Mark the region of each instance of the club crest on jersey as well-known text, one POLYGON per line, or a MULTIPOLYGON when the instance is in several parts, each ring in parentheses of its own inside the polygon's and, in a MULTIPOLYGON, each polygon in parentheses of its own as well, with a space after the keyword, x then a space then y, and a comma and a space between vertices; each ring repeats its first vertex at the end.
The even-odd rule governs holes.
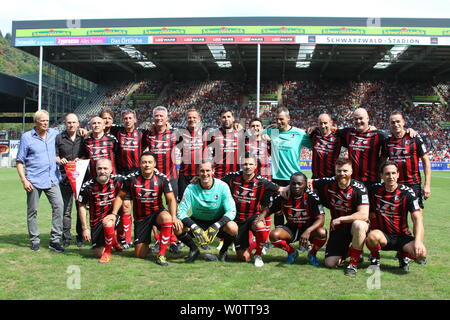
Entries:
POLYGON ((346 196, 347 199, 351 199, 352 195, 351 193, 347 193, 346 196))
MULTIPOLYGON (((217 193, 214 197, 214 200, 218 200, 219 196, 217 193)), ((215 204, 212 205, 215 206, 215 204)))

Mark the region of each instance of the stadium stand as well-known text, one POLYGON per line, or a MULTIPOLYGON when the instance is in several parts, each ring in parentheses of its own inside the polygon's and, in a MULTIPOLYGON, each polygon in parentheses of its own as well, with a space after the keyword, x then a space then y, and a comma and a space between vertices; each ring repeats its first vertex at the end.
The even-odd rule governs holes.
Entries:
MULTIPOLYGON (((419 131, 431 152, 430 157, 432 161, 450 161, 450 133, 448 105, 450 83, 415 82, 369 81, 345 81, 323 80, 319 81, 303 80, 302 81, 266 82, 261 83, 261 95, 270 95, 274 101, 289 108, 293 125, 302 128, 307 128, 315 124, 319 113, 328 112, 339 127, 351 126, 351 115, 353 110, 360 106, 368 110, 372 125, 382 130, 389 130, 387 119, 393 110, 403 111, 407 125, 419 131), (429 102, 413 101, 418 97, 438 97, 437 101, 429 102)), ((244 126, 256 115, 255 100, 256 84, 236 82, 213 80, 215 81, 173 82, 149 81, 116 83, 108 86, 99 86, 76 110, 84 124, 104 107, 119 111, 125 107, 130 107, 136 110, 139 126, 144 127, 152 122, 152 110, 157 104, 168 107, 170 122, 175 127, 185 127, 187 124, 184 118, 187 109, 196 108, 202 113, 204 127, 217 127, 220 109, 230 107, 236 111, 236 117, 244 126)), ((261 108, 260 118, 270 122, 277 105, 261 108)), ((312 153, 308 150, 303 150, 302 159, 310 159, 312 153)))

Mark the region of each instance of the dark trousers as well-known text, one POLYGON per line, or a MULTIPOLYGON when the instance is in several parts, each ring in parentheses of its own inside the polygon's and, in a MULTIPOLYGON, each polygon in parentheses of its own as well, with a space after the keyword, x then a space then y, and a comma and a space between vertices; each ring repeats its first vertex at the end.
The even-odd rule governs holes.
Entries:
MULTIPOLYGON (((70 184, 65 184, 61 183, 60 187, 63 199, 64 206, 63 213, 63 240, 71 240, 72 238, 71 234, 72 218, 72 211, 73 201, 74 195, 70 184)), ((77 241, 82 241, 82 231, 81 224, 79 216, 79 207, 77 202, 75 200, 76 208, 76 225, 77 241)))

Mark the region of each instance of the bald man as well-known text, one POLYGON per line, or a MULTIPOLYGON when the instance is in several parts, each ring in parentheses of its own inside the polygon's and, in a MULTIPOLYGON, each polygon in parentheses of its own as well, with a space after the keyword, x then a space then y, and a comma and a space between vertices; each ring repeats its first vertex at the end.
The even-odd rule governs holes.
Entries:
POLYGON ((105 121, 99 117, 95 117, 90 120, 91 133, 84 141, 81 148, 80 153, 80 158, 90 159, 90 174, 91 178, 96 178, 95 164, 97 160, 101 158, 105 158, 111 160, 112 164, 112 173, 116 175, 116 169, 115 158, 117 154, 118 150, 118 143, 117 139, 113 136, 104 132, 105 128, 105 121))
POLYGON ((353 173, 352 178, 361 182, 370 190, 371 186, 376 183, 380 182, 379 166, 385 159, 380 152, 387 137, 384 133, 379 130, 371 130, 369 123, 369 116, 367 110, 363 108, 358 108, 353 112, 352 117, 353 127, 345 128, 337 131, 337 135, 343 140, 343 146, 348 149, 348 155, 351 160, 353 173))
POLYGON ((101 158, 96 161, 96 167, 97 177, 89 180, 82 186, 77 200, 79 204, 83 239, 86 241, 92 241, 93 253, 99 260, 100 263, 107 263, 112 260, 111 253, 112 247, 117 251, 122 251, 122 247, 117 242, 115 231, 116 222, 118 218, 117 214, 113 214, 112 210, 114 201, 124 184, 123 176, 111 174, 112 170, 112 163, 110 159, 101 158), (89 208, 89 220, 90 230, 88 230, 86 216, 88 206, 89 208))
POLYGON ((333 126, 333 121, 328 113, 321 113, 318 118, 318 127, 310 133, 310 138, 312 142, 312 178, 314 179, 328 177, 333 177, 335 174, 335 163, 339 156, 342 145, 342 139, 332 130, 333 126))
MULTIPOLYGON (((77 115, 73 113, 68 113, 65 117, 65 124, 66 130, 61 133, 57 136, 55 141, 56 147, 56 162, 60 165, 59 167, 62 179, 60 183, 60 187, 64 203, 63 228, 63 247, 65 248, 69 246, 72 238, 71 233, 71 216, 74 194, 72 189, 64 167, 68 162, 77 160, 78 158, 83 138, 79 131, 79 120, 77 115)), ((79 207, 76 203, 77 217, 76 229, 77 233, 76 242, 78 247, 83 247, 82 232, 79 216, 79 207)))

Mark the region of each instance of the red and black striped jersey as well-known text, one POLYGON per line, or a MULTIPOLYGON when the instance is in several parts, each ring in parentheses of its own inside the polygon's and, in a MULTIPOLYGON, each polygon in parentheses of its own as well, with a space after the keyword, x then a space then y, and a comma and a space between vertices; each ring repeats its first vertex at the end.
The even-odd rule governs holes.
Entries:
POLYGON ((83 141, 80 151, 80 156, 87 159, 90 159, 90 171, 91 177, 96 177, 96 173, 95 164, 98 159, 105 158, 111 160, 112 164, 112 173, 114 174, 117 172, 116 167, 116 155, 118 148, 118 142, 116 138, 112 135, 108 134, 104 134, 101 138, 95 138, 90 136, 83 141))
POLYGON ((162 198, 163 194, 173 192, 172 188, 167 177, 163 174, 158 172, 155 170, 151 178, 146 179, 141 175, 140 170, 127 176, 124 185, 123 191, 130 194, 133 202, 133 208, 134 220, 141 221, 147 216, 155 213, 159 213, 164 208, 162 198))
POLYGON ((312 178, 314 179, 328 177, 333 177, 335 174, 335 163, 339 156, 341 151, 342 143, 340 136, 334 133, 330 133, 329 135, 325 136, 321 134, 320 130, 316 129, 310 135, 312 143, 312 178))
POLYGON ((129 174, 130 172, 138 170, 140 166, 140 156, 147 147, 145 136, 145 130, 139 129, 135 129, 129 133, 124 127, 118 126, 111 127, 111 131, 118 140, 117 165, 118 171, 122 174, 129 174))
POLYGON ((243 130, 225 129, 219 128, 207 132, 207 141, 208 145, 207 152, 209 157, 215 161, 215 177, 220 179, 228 173, 237 171, 241 168, 239 162, 245 150, 244 145, 245 141, 244 132, 243 130))
POLYGON ((167 129, 161 132, 153 131, 147 131, 145 135, 146 142, 150 152, 154 154, 156 158, 156 168, 159 172, 164 174, 169 179, 176 179, 178 176, 176 165, 176 158, 177 134, 175 129, 167 129))
POLYGON ((408 212, 414 212, 420 210, 418 199, 412 189, 406 186, 401 184, 392 192, 387 191, 384 184, 380 183, 373 185, 370 191, 370 226, 371 230, 378 229, 388 234, 397 235, 409 235, 411 234, 408 228, 408 212))
POLYGON ((90 221, 91 229, 107 215, 110 214, 113 206, 113 203, 117 195, 122 188, 124 183, 124 177, 120 175, 111 175, 109 181, 104 184, 99 183, 95 178, 93 178, 85 182, 81 187, 77 201, 89 205, 90 221))
POLYGON ((257 167, 255 173, 260 175, 268 179, 271 179, 271 171, 269 159, 271 152, 271 145, 270 141, 267 141, 263 139, 258 139, 254 136, 246 134, 245 137, 245 154, 249 154, 256 158, 257 162, 257 167))
POLYGON ((359 132, 353 128, 346 128, 344 129, 340 129, 337 133, 342 139, 343 146, 347 148, 349 156, 352 162, 352 167, 353 171, 352 178, 362 182, 379 182, 380 180, 379 168, 381 160, 381 149, 386 137, 384 133, 378 130, 373 131, 359 132))
POLYGON ((399 175, 398 183, 403 184, 421 184, 421 179, 419 167, 419 159, 427 153, 426 147, 421 137, 419 135, 412 139, 407 133, 401 138, 396 138, 394 135, 387 138, 383 145, 382 152, 383 156, 387 157, 398 165, 399 175))
POLYGON ((320 215, 324 215, 323 207, 317 195, 307 189, 300 197, 295 198, 291 197, 287 200, 279 195, 276 196, 270 206, 270 211, 272 213, 281 211, 286 218, 288 225, 295 228, 302 229, 310 227, 320 215))
POLYGON ((331 178, 322 178, 313 180, 313 186, 325 206, 330 209, 332 219, 350 215, 357 211, 358 206, 363 205, 369 205, 369 199, 366 187, 360 182, 352 179, 348 187, 344 189, 340 188, 335 176, 331 178))
POLYGON ((179 141, 178 146, 180 150, 181 161, 180 165, 179 176, 196 176, 198 173, 198 168, 203 158, 206 147, 206 142, 205 131, 201 127, 196 130, 191 131, 188 129, 182 129, 178 130, 179 141))
POLYGON ((259 175, 254 175, 254 177, 248 180, 245 180, 242 172, 233 172, 228 174, 221 179, 228 184, 236 205, 237 214, 235 220, 238 221, 245 221, 254 215, 257 215, 261 213, 261 205, 265 206, 269 205, 272 194, 277 191, 279 187, 278 185, 259 175))

